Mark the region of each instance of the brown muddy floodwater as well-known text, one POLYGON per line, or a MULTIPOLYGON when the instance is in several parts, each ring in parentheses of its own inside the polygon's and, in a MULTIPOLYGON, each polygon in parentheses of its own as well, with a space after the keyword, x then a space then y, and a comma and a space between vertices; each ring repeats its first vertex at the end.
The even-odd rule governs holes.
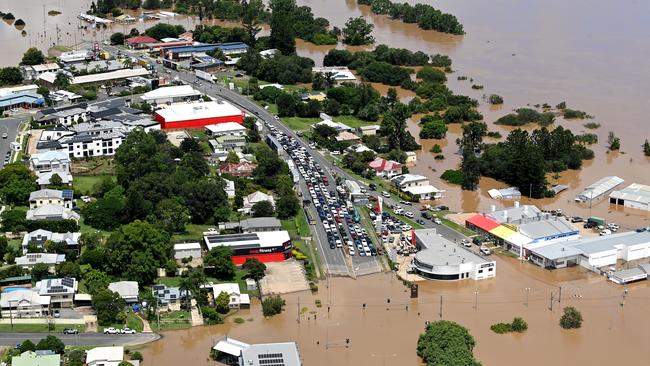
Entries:
POLYGON ((623 288, 606 282, 604 279, 576 268, 551 272, 511 259, 498 259, 497 279, 474 282, 421 282, 419 299, 410 299, 408 290, 391 274, 382 274, 353 279, 331 279, 329 292, 325 283, 321 281, 319 294, 304 292, 284 296, 287 302, 284 314, 268 319, 262 319, 260 305, 256 302, 252 308, 235 315, 252 320, 240 325, 234 324, 231 317, 226 325, 204 327, 164 333, 163 339, 147 346, 142 351, 146 365, 211 365, 208 355, 211 345, 226 335, 248 342, 263 342, 296 341, 305 365, 315 366, 336 365, 421 365, 415 351, 418 334, 423 330, 425 321, 439 319, 441 295, 443 300, 443 319, 454 320, 469 328, 476 341, 475 356, 485 365, 515 365, 524 362, 528 365, 571 364, 579 365, 636 364, 650 356, 647 309, 650 304, 650 285, 644 282, 629 286, 629 294, 621 307, 623 288), (578 330, 564 331, 558 325, 561 307, 572 305, 582 312, 584 319, 583 327, 578 330), (499 335, 488 329, 492 323, 511 321, 514 316, 521 316, 529 323, 529 329, 525 334, 499 335), (297 323, 298 307, 308 309, 297 323), (340 346, 347 337, 352 341, 348 350, 340 346), (527 307, 525 303, 525 289, 531 288, 527 307), (314 307, 315 298, 323 302, 323 308, 314 307), (553 311, 549 310, 551 292, 554 296, 553 311), (476 293, 478 291, 478 304, 475 309, 476 293), (328 301, 331 308, 329 317, 327 313, 328 301), (363 302, 367 304, 366 310, 361 309, 363 302), (558 302, 560 284, 562 296, 558 302))

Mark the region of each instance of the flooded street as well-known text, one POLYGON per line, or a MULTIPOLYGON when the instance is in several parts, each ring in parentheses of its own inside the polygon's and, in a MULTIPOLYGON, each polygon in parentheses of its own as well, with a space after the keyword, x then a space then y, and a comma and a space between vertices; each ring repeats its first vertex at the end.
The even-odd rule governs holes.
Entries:
POLYGON ((259 304, 234 316, 253 320, 241 325, 234 324, 231 316, 226 325, 165 332, 162 340, 147 346, 142 353, 148 365, 210 365, 208 358, 209 349, 218 340, 226 335, 247 342, 267 342, 296 341, 305 365, 344 365, 365 364, 388 365, 420 365, 415 349, 418 335, 423 330, 424 321, 439 319, 441 295, 443 300, 443 318, 456 321, 469 328, 478 343, 474 354, 483 365, 511 365, 525 359, 528 365, 546 365, 561 360, 561 364, 616 364, 646 359, 650 354, 646 346, 650 338, 646 330, 650 323, 646 313, 650 300, 650 288, 646 282, 632 285, 622 308, 621 304, 623 289, 579 268, 551 272, 514 260, 497 259, 497 279, 449 283, 421 282, 419 299, 410 299, 408 290, 391 274, 374 275, 357 279, 330 279, 331 307, 329 318, 327 312, 328 294, 326 283, 321 282, 319 294, 301 293, 283 296, 287 302, 284 314, 268 319, 262 319, 259 304), (576 331, 563 331, 558 324, 562 306, 574 305, 584 316, 583 328, 576 331), (527 333, 498 335, 489 330, 491 323, 511 321, 514 316, 522 316, 530 324, 527 333), (297 323, 298 306, 310 308, 297 323), (527 307, 525 301, 525 287, 531 288, 527 307), (347 337, 351 340, 351 348, 341 347, 347 337), (323 308, 314 307, 315 298, 323 302, 323 308), (549 311, 551 291, 554 297, 553 311, 549 311), (558 304, 559 284, 562 288, 562 301, 558 304), (476 292, 478 291, 478 305, 475 310, 476 292), (317 311, 315 322, 311 311, 317 311), (361 309, 363 302, 367 304, 366 310, 361 309))

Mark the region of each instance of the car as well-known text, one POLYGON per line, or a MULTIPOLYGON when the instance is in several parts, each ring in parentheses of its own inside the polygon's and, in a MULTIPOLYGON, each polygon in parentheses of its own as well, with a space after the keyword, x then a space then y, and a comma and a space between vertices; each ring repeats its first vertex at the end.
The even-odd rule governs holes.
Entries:
POLYGON ((490 255, 491 253, 490 249, 484 246, 481 246, 480 249, 481 253, 485 255, 490 255))
POLYGON ((123 334, 134 334, 138 333, 134 330, 129 328, 124 328, 120 330, 120 333, 123 334))
POLYGON ((330 242, 329 245, 330 249, 334 249, 336 248, 334 243, 330 242))
POLYGON ((336 150, 333 151, 329 154, 334 155, 340 155, 340 151, 336 150))
POLYGON ((436 224, 441 225, 442 223, 441 219, 437 217, 433 219, 433 222, 436 224))
POLYGON ((2 137, 3 139, 7 139, 8 135, 6 132, 4 133, 2 133, 2 137))
POLYGON ((113 327, 108 327, 110 328, 104 328, 103 333, 106 334, 119 334, 120 332, 121 331, 113 327))
POLYGON ((349 254, 350 256, 354 256, 355 254, 355 250, 353 246, 350 246, 349 249, 349 254))
POLYGON ((599 234, 601 236, 605 236, 613 234, 611 233, 613 232, 609 229, 604 229, 602 230, 601 230, 599 234))
POLYGON ((586 229, 594 228, 598 225, 594 222, 588 221, 582 226, 586 229))
POLYGON ((577 223, 582 222, 584 221, 582 217, 577 216, 573 216, 575 217, 572 217, 570 221, 573 223, 577 223))
POLYGON ((478 245, 482 245, 482 239, 480 238, 473 238, 472 241, 473 244, 478 245))
POLYGON ((63 333, 64 334, 77 334, 79 333, 78 329, 72 328, 64 328, 63 333))
POLYGON ((463 239, 462 238, 461 243, 462 245, 466 247, 471 247, 472 245, 472 244, 469 240, 463 239))
POLYGON ((56 318, 60 318, 60 311, 55 309, 53 312, 53 317, 56 318))
POLYGON ((419 218, 416 222, 421 225, 425 225, 426 224, 424 220, 420 219, 419 218))
POLYGON ((341 248, 342 247, 342 243, 341 240, 337 240, 335 241, 335 245, 337 248, 341 248))
POLYGON ((620 226, 618 224, 614 223, 608 223, 607 226, 607 228, 613 232, 615 232, 619 230, 620 226))
POLYGON ((415 215, 411 212, 405 212, 404 215, 409 218, 413 218, 414 216, 415 215))
POLYGON ((376 184, 372 183, 369 184, 369 189, 373 191, 375 191, 377 188, 376 184))
POLYGON ((385 191, 382 191, 381 195, 384 197, 389 198, 392 196, 387 192, 385 191))

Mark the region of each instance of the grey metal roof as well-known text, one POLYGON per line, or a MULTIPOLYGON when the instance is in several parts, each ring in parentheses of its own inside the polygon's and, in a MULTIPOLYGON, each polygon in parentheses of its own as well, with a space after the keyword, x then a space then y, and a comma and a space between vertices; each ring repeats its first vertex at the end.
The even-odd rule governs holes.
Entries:
POLYGON ((246 348, 241 351, 241 364, 249 366, 284 365, 282 366, 300 366, 302 365, 298 351, 297 346, 295 342, 288 342, 284 343, 276 343, 254 344, 246 348), (271 360, 279 360, 276 362, 271 362, 271 360))
POLYGON ((538 221, 532 221, 519 225, 519 231, 523 234, 534 239, 572 233, 578 233, 580 230, 563 218, 555 216, 548 219, 541 219, 538 221))
POLYGON ((650 232, 648 231, 638 232, 632 231, 630 232, 618 233, 610 235, 584 239, 579 241, 574 244, 576 248, 588 254, 600 252, 605 250, 616 249, 616 245, 623 245, 630 246, 650 242, 650 232))
POLYGON ((416 255, 416 259, 420 262, 432 265, 457 265, 463 263, 484 263, 488 262, 486 259, 438 235, 436 229, 422 229, 415 231, 416 238, 426 249, 419 251, 416 255))
POLYGON ((555 260, 582 255, 582 251, 578 249, 573 246, 566 243, 557 243, 538 248, 532 251, 533 253, 550 260, 555 260))
POLYGON ((625 181, 621 178, 616 176, 607 176, 590 185, 586 187, 584 191, 577 195, 576 199, 583 201, 587 201, 595 199, 601 196, 607 192, 613 189, 625 181))
POLYGON ((500 223, 512 222, 514 223, 518 221, 525 220, 530 220, 538 217, 539 213, 541 216, 541 210, 533 205, 524 205, 522 206, 515 206, 492 212, 491 211, 488 215, 496 221, 500 223))
POLYGON ((636 183, 633 183, 627 187, 620 190, 613 191, 610 195, 610 199, 611 198, 621 199, 627 201, 631 201, 641 203, 646 205, 650 204, 650 186, 636 183))
POLYGON ((260 228, 281 228, 281 222, 277 218, 271 217, 259 217, 255 218, 251 218, 241 221, 241 229, 260 228))

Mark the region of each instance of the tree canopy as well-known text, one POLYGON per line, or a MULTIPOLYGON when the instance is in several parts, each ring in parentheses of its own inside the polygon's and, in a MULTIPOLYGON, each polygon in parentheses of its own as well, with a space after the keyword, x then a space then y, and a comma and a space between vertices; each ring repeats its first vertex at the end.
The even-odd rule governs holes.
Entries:
POLYGON ((43 53, 38 49, 34 47, 30 47, 32 48, 28 48, 26 52, 24 53, 20 64, 23 65, 36 65, 44 63, 45 59, 45 57, 43 53))
POLYGON ((344 38, 343 40, 345 44, 356 46, 361 45, 365 45, 374 43, 374 37, 371 35, 375 25, 369 23, 362 17, 357 17, 355 18, 349 18, 344 27, 342 31, 344 38))
POLYGON ((473 349, 475 345, 475 341, 467 329, 452 321, 441 320, 430 323, 426 328, 425 333, 420 335, 417 344, 417 353, 428 366, 450 365, 467 366, 478 366, 481 364, 473 357, 473 349))

